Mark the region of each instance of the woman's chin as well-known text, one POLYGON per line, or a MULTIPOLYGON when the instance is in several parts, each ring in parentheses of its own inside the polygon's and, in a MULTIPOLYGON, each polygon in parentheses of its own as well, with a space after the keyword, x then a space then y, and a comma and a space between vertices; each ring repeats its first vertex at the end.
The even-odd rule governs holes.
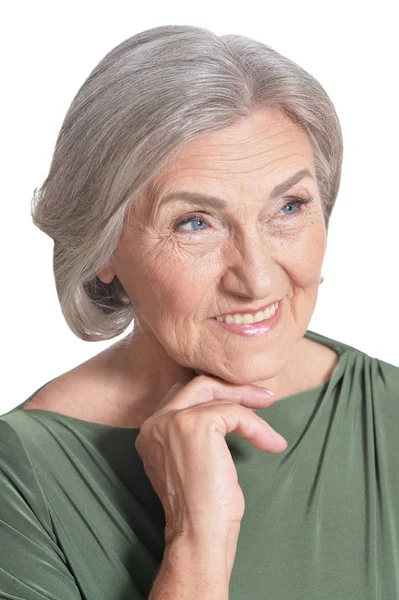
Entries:
POLYGON ((202 375, 210 377, 216 379, 218 379, 224 382, 236 385, 249 385, 266 386, 267 380, 270 384, 271 379, 266 379, 262 373, 259 377, 252 378, 248 378, 248 376, 243 375, 241 378, 226 376, 225 377, 199 369, 192 369, 197 376, 202 375))

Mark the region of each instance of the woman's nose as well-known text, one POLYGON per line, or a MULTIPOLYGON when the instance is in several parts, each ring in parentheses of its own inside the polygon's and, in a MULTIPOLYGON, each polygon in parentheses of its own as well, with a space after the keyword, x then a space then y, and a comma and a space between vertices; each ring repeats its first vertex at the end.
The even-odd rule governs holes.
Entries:
POLYGON ((225 288, 232 292, 248 295, 248 297, 262 299, 267 297, 273 289, 274 285, 276 266, 275 258, 276 251, 270 241, 266 239, 261 233, 253 228, 247 230, 236 239, 226 253, 226 260, 222 280, 225 288))

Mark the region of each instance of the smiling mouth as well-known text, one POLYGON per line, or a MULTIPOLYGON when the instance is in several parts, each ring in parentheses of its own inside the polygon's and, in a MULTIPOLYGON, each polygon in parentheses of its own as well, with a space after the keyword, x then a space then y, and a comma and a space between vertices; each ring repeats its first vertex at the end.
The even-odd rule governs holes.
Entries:
POLYGON ((215 317, 214 318, 219 321, 229 324, 235 324, 240 325, 258 323, 266 320, 270 318, 275 314, 278 309, 280 300, 270 305, 265 309, 257 312, 239 313, 228 314, 215 317))

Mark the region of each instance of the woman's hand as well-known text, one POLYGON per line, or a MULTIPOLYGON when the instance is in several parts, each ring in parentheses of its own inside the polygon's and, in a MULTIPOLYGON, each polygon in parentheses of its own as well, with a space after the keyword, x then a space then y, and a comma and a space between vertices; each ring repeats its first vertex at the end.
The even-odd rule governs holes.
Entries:
POLYGON ((157 408, 156 412, 142 424, 135 446, 143 461, 144 469, 164 507, 166 521, 165 538, 166 545, 180 535, 190 540, 227 534, 239 526, 244 513, 245 502, 233 460, 225 439, 227 433, 232 432, 246 439, 258 449, 276 453, 286 449, 287 443, 274 431, 270 425, 249 409, 268 407, 276 399, 264 389, 254 385, 233 385, 208 376, 201 375, 193 378, 187 385, 179 384, 172 386, 157 408))

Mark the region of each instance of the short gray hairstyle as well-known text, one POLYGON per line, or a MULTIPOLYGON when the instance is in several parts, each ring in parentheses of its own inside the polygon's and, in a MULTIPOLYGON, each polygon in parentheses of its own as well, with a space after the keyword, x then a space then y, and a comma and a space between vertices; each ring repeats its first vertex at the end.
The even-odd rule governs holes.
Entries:
POLYGON ((57 139, 48 175, 41 187, 34 190, 31 211, 33 223, 54 240, 53 267, 57 292, 64 318, 71 329, 79 338, 89 341, 106 340, 121 334, 138 315, 117 276, 110 284, 103 284, 96 275, 108 265, 118 245, 125 217, 134 200, 150 189, 149 202, 155 197, 151 184, 185 144, 200 136, 234 124, 260 110, 278 108, 294 123, 300 125, 308 135, 312 146, 317 180, 323 207, 326 231, 339 188, 343 150, 342 134, 337 114, 331 100, 319 82, 302 68, 264 43, 239 35, 218 35, 204 28, 185 25, 166 25, 145 30, 127 39, 106 54, 79 89, 68 110, 57 139))

